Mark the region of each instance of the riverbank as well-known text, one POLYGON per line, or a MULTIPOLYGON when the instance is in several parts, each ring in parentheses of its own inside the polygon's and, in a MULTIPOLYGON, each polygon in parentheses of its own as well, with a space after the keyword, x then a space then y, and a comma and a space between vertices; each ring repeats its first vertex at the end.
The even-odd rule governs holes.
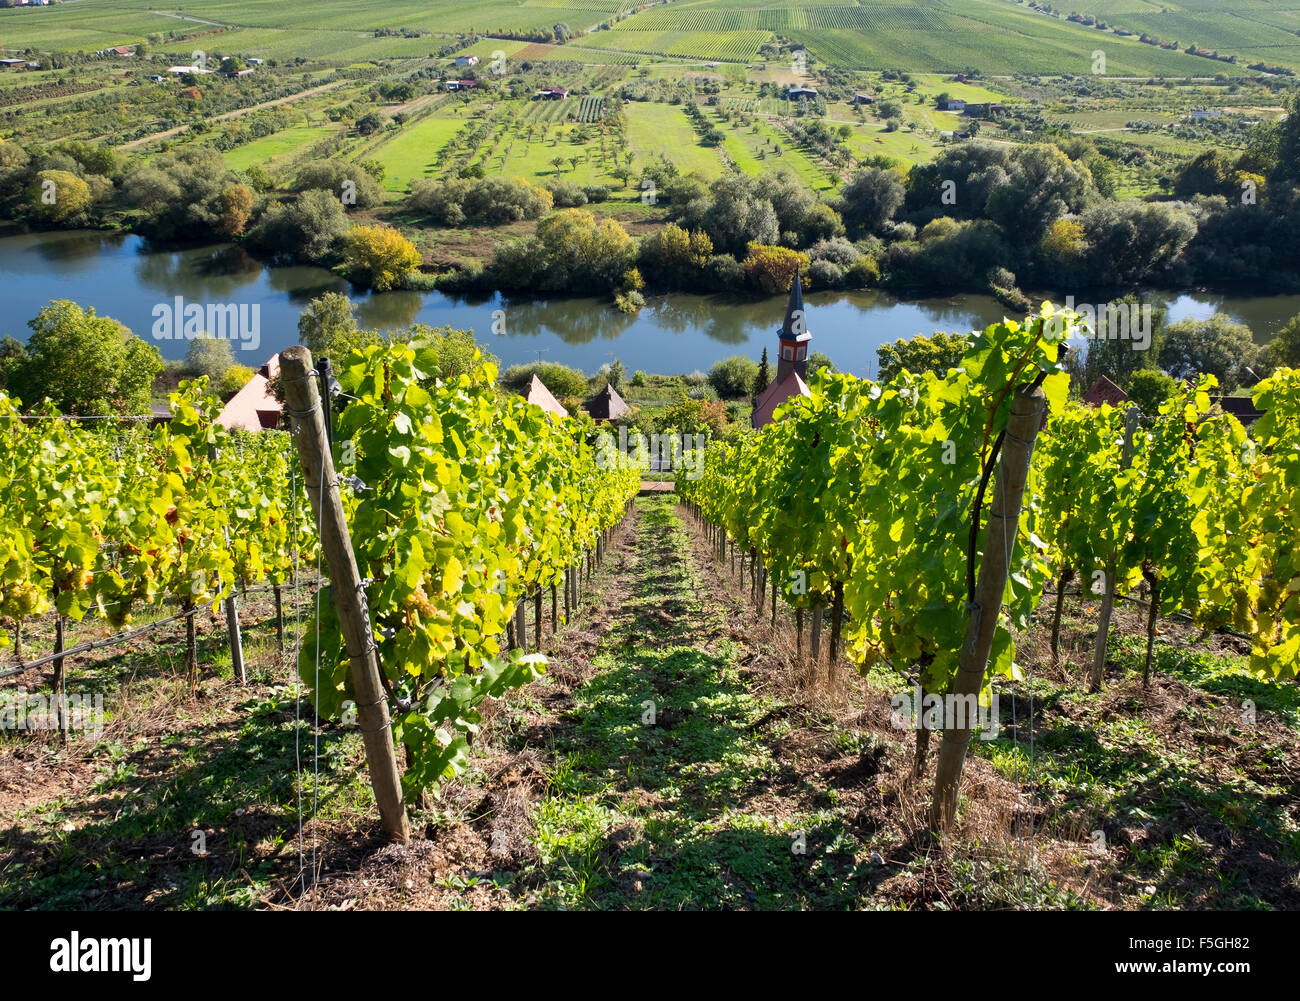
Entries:
MULTIPOLYGON (((635 315, 623 314, 597 297, 538 299, 400 292, 358 294, 346 281, 325 269, 299 265, 268 267, 230 244, 164 250, 151 247, 139 236, 97 231, 60 231, 0 238, 0 271, 8 276, 5 321, 0 331, 25 341, 29 332, 25 324, 53 299, 68 298, 115 318, 158 347, 167 359, 184 358, 186 340, 153 340, 154 307, 182 296, 186 302, 257 306, 261 333, 255 346, 237 345, 236 362, 256 368, 273 354, 297 342, 298 315, 311 299, 331 290, 352 298, 361 327, 388 330, 419 323, 468 329, 507 366, 542 359, 594 372, 617 357, 629 372, 702 372, 729 355, 744 354, 757 360, 765 346, 771 352, 786 304, 783 295, 760 299, 718 293, 647 296, 647 305, 635 315)), ((1011 312, 991 297, 965 294, 902 299, 882 290, 857 293, 812 292, 805 297, 813 350, 829 355, 839 369, 867 377, 876 374, 876 348, 883 343, 924 333, 981 329, 1011 312)), ((1144 292, 1168 307, 1168 321, 1223 312, 1250 326, 1258 342, 1265 343, 1300 309, 1300 296, 1232 297, 1198 293, 1167 294, 1144 292)))

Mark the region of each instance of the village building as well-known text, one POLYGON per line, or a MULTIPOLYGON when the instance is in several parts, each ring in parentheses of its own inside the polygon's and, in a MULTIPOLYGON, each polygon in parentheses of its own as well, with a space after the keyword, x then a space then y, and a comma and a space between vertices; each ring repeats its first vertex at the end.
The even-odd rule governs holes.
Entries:
POLYGON ((280 426, 282 407, 270 388, 270 381, 279 375, 279 359, 278 354, 271 357, 245 385, 228 400, 217 418, 217 423, 230 430, 258 431, 275 429, 280 426))
POLYGON ((755 400, 751 420, 752 427, 756 429, 772 422, 774 410, 787 400, 797 396, 809 396, 810 392, 805 380, 811 335, 806 322, 800 277, 797 272, 792 285, 783 323, 778 335, 778 358, 776 375, 772 382, 755 400))
POLYGON ((1081 402, 1090 407, 1099 407, 1106 403, 1116 408, 1128 399, 1127 393, 1105 376, 1100 376, 1081 397, 1081 402))
POLYGON ((594 420, 613 422, 625 416, 630 413, 630 408, 610 383, 605 386, 593 399, 584 404, 584 408, 594 420))
POLYGON ((524 396, 526 402, 536 405, 548 413, 556 417, 565 417, 569 416, 567 411, 557 400, 536 374, 534 373, 524 396))

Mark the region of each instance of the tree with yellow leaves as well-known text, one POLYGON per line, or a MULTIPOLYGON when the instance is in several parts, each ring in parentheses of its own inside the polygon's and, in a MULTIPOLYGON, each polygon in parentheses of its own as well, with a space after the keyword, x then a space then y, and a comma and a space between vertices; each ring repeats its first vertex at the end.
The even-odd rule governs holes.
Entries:
POLYGON ((354 226, 344 237, 345 270, 350 278, 368 285, 378 291, 386 291, 400 286, 421 262, 421 256, 414 244, 393 228, 382 224, 354 226))

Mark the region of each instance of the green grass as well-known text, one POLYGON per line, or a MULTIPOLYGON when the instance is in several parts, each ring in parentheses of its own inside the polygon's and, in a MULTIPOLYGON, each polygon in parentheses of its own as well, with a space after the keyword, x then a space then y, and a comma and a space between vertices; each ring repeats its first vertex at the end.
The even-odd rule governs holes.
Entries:
POLYGON ((714 615, 698 601, 693 560, 684 531, 667 498, 644 498, 633 575, 635 590, 621 622, 600 641, 594 678, 574 693, 573 722, 558 738, 547 794, 535 814, 540 906, 654 909, 851 907, 866 887, 865 871, 853 861, 858 842, 834 807, 779 815, 769 805, 752 802, 756 788, 781 771, 762 723, 781 703, 752 692, 737 673, 737 647, 724 645, 715 653, 696 645, 691 636, 714 615), (672 623, 658 626, 656 644, 640 643, 662 610, 671 610, 672 623), (791 850, 800 831, 812 847, 803 856, 791 850), (623 846, 611 853, 609 841, 617 831, 623 846), (646 796, 660 805, 652 811, 639 804, 646 796), (646 723, 649 704, 654 703, 655 722, 646 723))
POLYGON ((724 169, 715 149, 702 146, 685 112, 679 106, 644 102, 634 102, 623 109, 628 121, 628 133, 630 145, 636 156, 637 163, 643 166, 657 159, 660 153, 667 155, 683 173, 697 171, 707 177, 719 176, 724 169))
MULTIPOLYGON (((77 788, 67 780, 75 774, 86 780, 76 794, 34 795, 14 812, 0 837, 0 908, 82 909, 109 908, 227 909, 252 907, 296 871, 299 792, 309 814, 314 792, 312 709, 288 665, 279 661, 266 603, 242 609, 249 686, 233 685, 224 625, 201 621, 198 642, 200 669, 199 695, 193 695, 183 677, 184 643, 177 630, 164 628, 133 647, 106 651, 96 659, 79 659, 67 678, 70 692, 103 696, 106 728, 102 736, 74 735, 66 751, 26 736, 0 738, 4 766, 15 767, 14 750, 40 774, 57 774, 56 787, 77 788), (206 854, 195 854, 195 832, 202 832, 206 854), (300 749, 305 768, 301 790, 296 763, 300 749)), ((315 803, 322 822, 371 814, 374 808, 358 732, 327 726, 320 739, 320 783, 315 803)), ((148 607, 136 619, 137 626, 159 618, 170 610, 148 607)), ((34 625, 31 642, 44 645, 47 631, 34 625)), ((68 640, 84 639, 88 628, 80 626, 68 640)))
POLYGON ((364 158, 378 160, 386 166, 384 187, 391 192, 407 192, 413 180, 434 175, 437 167, 439 154, 466 123, 466 117, 443 117, 439 115, 426 117, 401 129, 396 136, 367 151, 364 158))
POLYGON ((242 171, 254 164, 263 165, 273 165, 290 154, 306 147, 336 130, 335 126, 323 125, 306 125, 292 127, 254 141, 224 154, 225 162, 231 169, 242 171))
MULTIPOLYGON (((624 17, 609 30, 579 35, 544 58, 593 61, 635 59, 637 53, 669 60, 710 60, 742 64, 756 60, 760 46, 778 36, 804 44, 824 63, 860 69, 890 67, 933 72, 955 72, 974 66, 990 73, 1088 73, 1094 48, 1107 52, 1109 73, 1140 75, 1245 75, 1245 63, 1258 59, 1300 68, 1300 46, 1295 41, 1300 12, 1258 0, 1244 0, 1230 12, 1198 0, 1173 7, 1120 3, 1110 17, 1120 27, 1238 55, 1239 66, 1139 43, 1136 38, 1077 24, 1004 0, 898 0, 857 4, 846 1, 779 6, 756 0, 679 0, 624 17)), ((591 30, 627 5, 618 0, 528 0, 486 0, 468 6, 455 0, 397 0, 381 10, 355 0, 326 0, 298 6, 268 4, 259 0, 192 0, 183 7, 184 15, 220 23, 218 28, 153 13, 150 0, 98 0, 0 11, 0 34, 7 49, 94 49, 140 41, 150 33, 199 32, 205 47, 287 59, 299 57, 350 61, 374 58, 427 58, 448 34, 499 28, 530 31, 563 22, 580 31, 591 30), (374 37, 375 27, 404 27, 426 33, 415 37, 374 37)), ((1087 8, 1098 15, 1113 4, 1098 0, 1087 8)))

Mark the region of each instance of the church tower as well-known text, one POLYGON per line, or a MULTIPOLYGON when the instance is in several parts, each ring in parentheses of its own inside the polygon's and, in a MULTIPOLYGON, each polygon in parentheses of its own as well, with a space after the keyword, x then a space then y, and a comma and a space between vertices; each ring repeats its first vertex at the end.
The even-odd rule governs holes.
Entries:
POLYGON ((810 333, 807 326, 802 294, 801 280, 796 272, 792 285, 783 324, 779 332, 777 368, 775 378, 754 402, 750 426, 759 429, 773 420, 775 410, 784 402, 798 396, 810 396, 810 391, 805 381, 809 351, 810 333))
POLYGON ((779 334, 779 348, 777 372, 774 382, 779 384, 792 372, 797 373, 801 379, 806 378, 807 359, 811 334, 807 328, 800 277, 797 271, 792 284, 783 324, 779 334))

